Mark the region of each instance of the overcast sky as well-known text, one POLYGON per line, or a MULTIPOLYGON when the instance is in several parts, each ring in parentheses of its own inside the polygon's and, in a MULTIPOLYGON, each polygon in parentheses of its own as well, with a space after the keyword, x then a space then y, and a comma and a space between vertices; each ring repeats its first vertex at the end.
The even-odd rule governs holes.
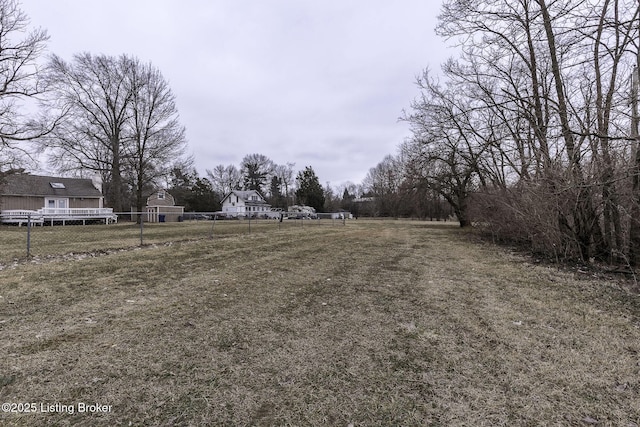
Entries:
POLYGON ((436 36, 434 30, 441 2, 437 0, 405 0, 394 2, 386 0, 120 0, 98 1, 76 0, 20 0, 24 12, 30 17, 32 26, 45 28, 50 36, 49 51, 70 61, 75 53, 86 52, 116 56, 124 53, 151 63, 161 71, 176 96, 182 124, 186 127, 190 154, 194 154, 197 170, 201 176, 218 164, 238 164, 246 154, 257 153, 264 154, 278 164, 294 162, 296 171, 312 165, 323 185, 328 181, 335 187, 348 180, 359 185, 369 170, 389 154, 395 154, 398 146, 409 134, 407 125, 397 119, 417 94, 415 78, 427 67, 435 72, 453 52, 446 41, 436 36))

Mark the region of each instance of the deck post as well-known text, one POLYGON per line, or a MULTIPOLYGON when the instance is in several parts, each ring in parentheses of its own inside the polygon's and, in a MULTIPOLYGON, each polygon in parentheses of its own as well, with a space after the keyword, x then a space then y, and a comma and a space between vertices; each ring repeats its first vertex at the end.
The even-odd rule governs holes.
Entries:
POLYGON ((31 214, 28 214, 27 217, 27 258, 30 258, 30 248, 31 220, 31 214))

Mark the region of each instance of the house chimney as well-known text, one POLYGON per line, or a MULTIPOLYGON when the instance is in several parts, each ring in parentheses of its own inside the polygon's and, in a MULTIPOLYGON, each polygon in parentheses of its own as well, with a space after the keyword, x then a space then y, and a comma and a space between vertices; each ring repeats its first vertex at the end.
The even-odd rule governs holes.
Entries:
POLYGON ((102 193, 103 189, 102 188, 102 178, 100 174, 101 173, 96 172, 91 179, 93 185, 96 189, 102 193))

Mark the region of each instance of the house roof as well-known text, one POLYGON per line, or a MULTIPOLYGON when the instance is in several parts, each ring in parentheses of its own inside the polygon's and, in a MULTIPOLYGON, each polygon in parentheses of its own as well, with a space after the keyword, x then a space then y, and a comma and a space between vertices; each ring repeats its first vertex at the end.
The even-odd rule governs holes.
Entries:
POLYGON ((168 191, 163 189, 159 189, 159 190, 151 194, 147 199, 147 207, 153 207, 158 206, 160 207, 175 206, 175 199, 168 191), (162 194, 162 198, 160 198, 160 194, 162 194))
POLYGON ((93 184, 91 179, 68 178, 22 174, 13 174, 5 177, 0 188, 0 194, 13 196, 66 197, 101 198, 102 194, 93 184))
POLYGON ((256 190, 249 190, 245 191, 237 190, 232 190, 228 195, 224 197, 222 201, 226 200, 230 195, 235 194, 240 199, 244 201, 247 204, 267 204, 265 200, 260 193, 256 190), (259 199, 257 200, 251 200, 251 196, 254 196, 257 195, 259 199))

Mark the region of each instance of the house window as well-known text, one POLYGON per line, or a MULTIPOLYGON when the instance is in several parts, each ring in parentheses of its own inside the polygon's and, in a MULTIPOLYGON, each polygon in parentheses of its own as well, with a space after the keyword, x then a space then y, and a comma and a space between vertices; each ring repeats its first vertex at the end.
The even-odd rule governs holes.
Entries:
POLYGON ((165 198, 165 193, 163 192, 158 192, 157 198, 159 199, 157 200, 164 200, 165 198))
POLYGON ((47 198, 45 201, 45 205, 47 208, 58 209, 67 209, 68 207, 68 199, 64 198, 60 199, 51 198, 47 198))
POLYGON ((55 182, 50 182, 50 186, 55 189, 64 189, 66 188, 64 184, 63 183, 55 182))

